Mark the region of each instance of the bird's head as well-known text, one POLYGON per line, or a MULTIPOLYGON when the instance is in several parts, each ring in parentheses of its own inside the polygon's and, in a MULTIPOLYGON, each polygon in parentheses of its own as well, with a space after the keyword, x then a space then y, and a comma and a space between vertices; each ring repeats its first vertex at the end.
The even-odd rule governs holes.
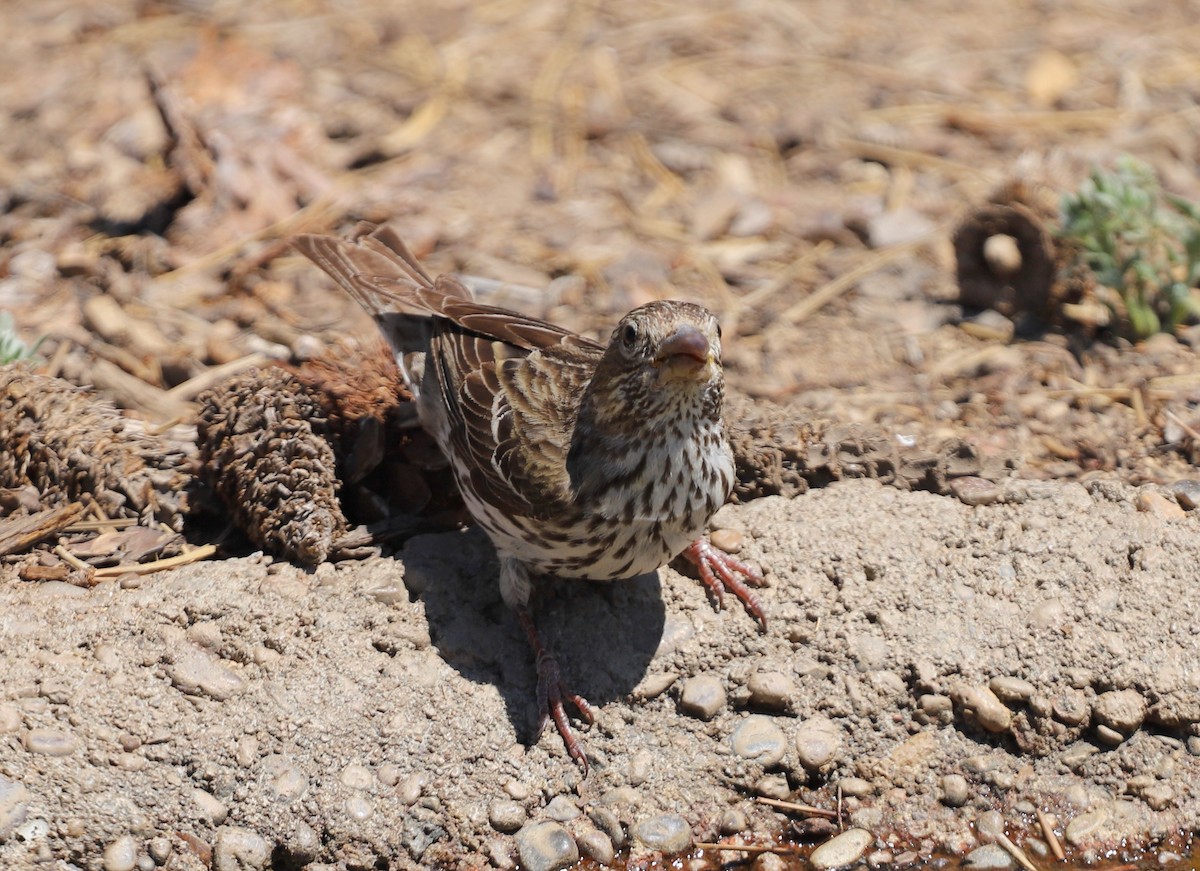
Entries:
POLYGON ((592 399, 613 409, 622 408, 621 416, 643 424, 663 416, 697 417, 719 415, 723 384, 720 328, 714 315, 702 306, 680 301, 655 301, 633 309, 618 323, 596 371, 591 387, 592 399))

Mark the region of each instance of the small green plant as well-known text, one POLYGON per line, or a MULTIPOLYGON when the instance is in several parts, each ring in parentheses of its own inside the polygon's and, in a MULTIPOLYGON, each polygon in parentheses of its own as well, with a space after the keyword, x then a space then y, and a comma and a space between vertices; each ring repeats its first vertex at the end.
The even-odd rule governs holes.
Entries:
POLYGON ((17 335, 12 317, 8 312, 0 311, 0 365, 6 364, 30 358, 34 356, 44 337, 40 338, 32 347, 27 346, 17 335))
POLYGON ((1162 330, 1171 331, 1188 320, 1200 317, 1200 299, 1194 290, 1200 282, 1200 205, 1162 192, 1152 168, 1130 157, 1122 157, 1112 172, 1095 171, 1076 193, 1064 196, 1062 236, 1075 241, 1082 248, 1084 260, 1099 282, 1117 292, 1123 310, 1115 313, 1126 318, 1133 337, 1140 340, 1162 330))

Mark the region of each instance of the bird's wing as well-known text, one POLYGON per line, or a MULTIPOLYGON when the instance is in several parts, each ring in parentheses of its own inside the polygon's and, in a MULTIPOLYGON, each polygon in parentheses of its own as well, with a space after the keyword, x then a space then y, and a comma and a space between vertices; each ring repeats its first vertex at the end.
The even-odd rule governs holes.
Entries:
POLYGON ((432 372, 444 402, 448 425, 449 448, 470 471, 473 485, 479 496, 502 510, 528 515, 551 514, 571 498, 565 461, 581 396, 602 353, 604 346, 559 326, 517 312, 474 302, 468 289, 455 276, 430 277, 393 230, 361 223, 348 240, 312 235, 298 236, 293 245, 330 275, 374 317, 399 358, 415 352, 427 352, 424 364, 426 382, 432 372))

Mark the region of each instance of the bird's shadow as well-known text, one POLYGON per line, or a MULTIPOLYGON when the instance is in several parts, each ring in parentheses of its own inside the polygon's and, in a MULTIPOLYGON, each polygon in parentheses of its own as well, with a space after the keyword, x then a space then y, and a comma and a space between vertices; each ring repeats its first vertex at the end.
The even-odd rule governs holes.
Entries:
MULTIPOLYGON (((518 737, 527 742, 538 739, 533 731, 539 716, 536 702, 537 678, 532 650, 512 611, 501 600, 498 582, 499 562, 489 541, 478 529, 422 536, 408 540, 400 556, 405 568, 405 583, 423 601, 432 643, 444 660, 470 681, 496 685, 518 737)), ((629 580, 610 582, 539 579, 531 608, 542 642, 557 659, 566 688, 598 707, 629 694, 643 677, 663 635, 665 613, 657 571, 629 580)))

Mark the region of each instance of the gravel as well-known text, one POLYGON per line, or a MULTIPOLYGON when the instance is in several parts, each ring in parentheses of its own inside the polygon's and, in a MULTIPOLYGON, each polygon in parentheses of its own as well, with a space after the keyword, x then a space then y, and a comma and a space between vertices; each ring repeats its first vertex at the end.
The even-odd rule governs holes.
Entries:
POLYGON ((133 837, 139 863, 204 854, 242 871, 272 854, 294 866, 389 863, 397 869, 525 861, 522 850, 548 868, 579 851, 601 862, 606 848, 664 849, 649 825, 706 841, 734 831, 751 842, 777 832, 785 818, 750 799, 765 794, 832 808, 840 786, 850 818, 898 856, 937 849, 968 853, 1028 816, 1028 807, 1054 808, 1072 856, 1097 855, 1200 818, 1200 699, 1189 675, 1200 654, 1200 616, 1177 605, 1191 598, 1200 551, 1196 512, 1168 522, 1136 507, 1133 487, 1025 486, 1034 497, 982 505, 853 480, 788 500, 773 497, 726 509, 726 525, 746 531, 742 555, 770 566, 770 631, 761 635, 742 609, 714 611, 697 582, 667 569, 623 584, 546 584, 536 616, 569 686, 597 705, 598 724, 578 732, 594 766, 583 784, 552 729, 533 740, 535 675, 524 637, 497 597, 494 554, 478 531, 417 536, 394 558, 344 562, 314 574, 255 556, 186 566, 128 590, 111 581, 64 595, 0 569, 0 649, 13 651, 0 675, 0 866, 21 871, 83 856, 87 869, 103 869, 105 851, 133 837), (369 590, 417 574, 425 578, 421 595, 381 604, 369 590), (647 698, 634 692, 649 674, 679 676, 671 689, 647 698), (717 687, 717 704, 688 709, 695 688, 717 687))

